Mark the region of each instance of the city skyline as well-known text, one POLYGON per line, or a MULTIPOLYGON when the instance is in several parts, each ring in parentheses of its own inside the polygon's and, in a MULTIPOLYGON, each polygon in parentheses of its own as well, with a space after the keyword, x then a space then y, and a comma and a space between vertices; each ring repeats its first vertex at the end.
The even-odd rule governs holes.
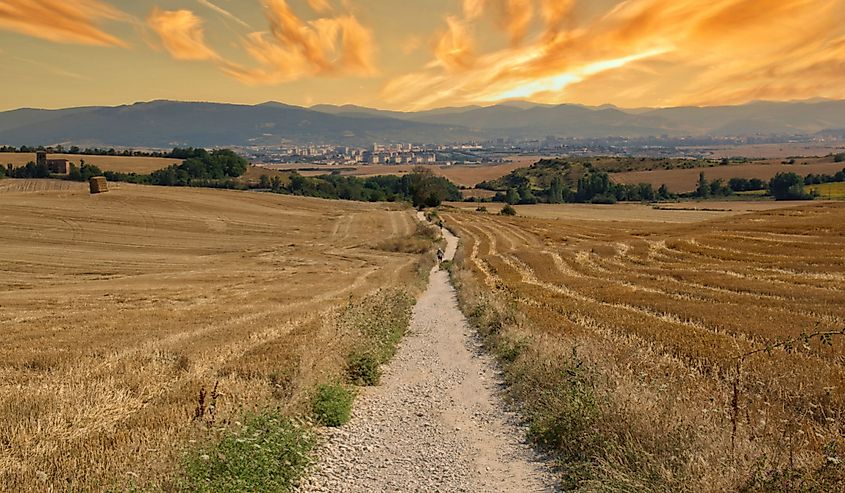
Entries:
POLYGON ((845 0, 644 0, 579 2, 574 0, 433 0, 424 4, 373 0, 246 0, 167 0, 131 2, 127 0, 0 0, 0 54, 5 70, 0 110, 28 107, 56 108, 91 105, 115 105, 158 99, 254 104, 272 100, 298 105, 349 104, 405 111, 474 104, 489 105, 509 100, 627 107, 740 104, 755 100, 845 99, 845 25, 836 20, 845 17, 845 0))

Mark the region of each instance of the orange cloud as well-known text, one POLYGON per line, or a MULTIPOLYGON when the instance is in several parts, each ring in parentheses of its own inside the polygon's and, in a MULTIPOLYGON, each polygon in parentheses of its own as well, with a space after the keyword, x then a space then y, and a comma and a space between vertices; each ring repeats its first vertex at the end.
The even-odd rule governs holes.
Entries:
POLYGON ((333 8, 328 0, 308 0, 308 3, 312 10, 318 13, 325 13, 332 12, 333 8))
POLYGON ((124 41, 102 30, 97 24, 102 20, 127 20, 128 16, 119 10, 97 0, 0 0, 0 29, 8 30, 58 43, 79 44, 101 46, 128 46, 124 41))
POLYGON ((203 21, 192 12, 188 10, 165 11, 155 7, 150 14, 147 20, 148 24, 159 36, 165 49, 176 60, 216 60, 220 58, 216 52, 207 46, 204 38, 203 21))
POLYGON ((435 51, 435 56, 442 66, 452 71, 459 70, 464 70, 470 68, 474 62, 474 43, 467 31, 466 25, 460 20, 454 17, 449 17, 446 19, 448 28, 439 38, 436 44, 435 51))
POLYGON ((563 22, 571 13, 576 0, 541 0, 541 11, 546 24, 546 28, 547 36, 554 36, 559 30, 563 22))
MULTIPOLYGON (((468 20, 475 20, 483 15, 491 4, 495 12, 498 24, 506 30, 510 37, 511 43, 518 44, 523 40, 534 17, 534 7, 533 0, 463 0, 463 8, 464 18, 468 20)), ((546 3, 554 4, 556 0, 542 0, 546 3)), ((570 0, 560 0, 567 4, 570 0)))
POLYGON ((197 0, 200 4, 207 8, 216 12, 224 17, 236 22, 237 23, 242 26, 247 28, 251 27, 247 23, 240 18, 233 14, 229 11, 215 4, 208 0, 197 0))
MULTIPOLYGON (((394 79, 383 88, 383 97, 398 106, 426 107, 431 105, 489 102, 518 98, 555 103, 575 101, 590 104, 613 103, 630 106, 702 103, 713 104, 738 103, 758 98, 845 97, 845 25, 835 21, 845 15, 845 0, 627 0, 587 22, 577 22, 571 1, 538 0, 529 3, 539 7, 545 25, 530 38, 522 30, 533 24, 530 5, 516 8, 516 1, 498 2, 503 12, 523 12, 523 19, 509 18, 502 25, 503 36, 512 43, 512 47, 478 55, 468 69, 458 73, 443 61, 440 50, 435 50, 433 63, 418 72, 394 79)), ((463 4, 466 22, 476 22, 488 2, 467 0, 463 4)))
POLYGON ((475 19, 479 17, 483 14, 485 7, 485 0, 463 0, 463 9, 465 18, 470 20, 475 19))
POLYGON ((499 7, 502 12, 500 16, 500 21, 504 26, 510 37, 511 43, 516 44, 522 42, 527 32, 534 15, 533 4, 533 0, 504 0, 499 2, 499 7))
POLYGON ((401 47, 402 52, 406 55, 410 55, 420 49, 423 43, 422 39, 418 36, 413 35, 408 37, 402 42, 401 47))
POLYGON ((374 63, 375 45, 371 31, 365 27, 351 14, 319 18, 312 21, 303 21, 294 13, 285 0, 265 0, 265 12, 270 24, 270 32, 251 33, 244 41, 245 49, 260 66, 252 69, 248 68, 230 67, 226 69, 227 73, 248 84, 270 84, 288 81, 311 75, 350 75, 365 76, 375 73, 374 63))

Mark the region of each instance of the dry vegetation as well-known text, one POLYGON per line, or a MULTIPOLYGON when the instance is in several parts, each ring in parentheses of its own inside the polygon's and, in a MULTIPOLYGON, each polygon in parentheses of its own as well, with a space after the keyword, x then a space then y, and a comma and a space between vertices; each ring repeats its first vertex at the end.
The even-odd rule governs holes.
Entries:
MULTIPOLYGON (((501 178, 516 169, 528 167, 539 159, 535 157, 529 158, 514 158, 513 162, 498 164, 468 165, 455 165, 451 166, 439 165, 422 165, 432 169, 435 175, 445 177, 457 185, 471 187, 481 182, 501 178)), ((339 166, 294 164, 292 165, 281 165, 267 166, 267 168, 283 171, 304 170, 299 172, 305 176, 315 176, 327 174, 338 170, 342 175, 364 177, 386 175, 395 175, 399 176, 410 174, 417 165, 365 165, 339 166)))
MULTIPOLYGON (((717 201, 710 200, 697 202, 688 201, 676 203, 667 203, 656 206, 633 203, 623 203, 599 206, 587 204, 545 204, 514 206, 518 216, 542 219, 552 219, 572 221, 576 220, 597 221, 686 223, 733 216, 741 213, 794 207, 795 203, 768 201, 717 201)), ((475 211, 479 204, 475 203, 447 203, 450 207, 466 211, 475 211)), ((485 203, 484 205, 492 214, 498 214, 505 205, 500 203, 485 203)))
POLYGON ((362 335, 354 313, 383 313, 394 297, 408 300, 401 290, 416 289, 420 256, 376 250, 378 241, 409 237, 417 226, 412 211, 381 205, 324 201, 256 193, 130 186, 92 197, 80 186, 40 179, 38 188, 25 181, 4 180, 0 201, 0 323, 5 341, 0 349, 0 484, 3 491, 97 491, 109 488, 124 490, 133 485, 169 488, 189 439, 197 447, 248 411, 270 405, 289 413, 308 407, 309 390, 319 383, 343 377, 349 350, 362 335), (204 405, 198 407, 200 388, 205 390, 204 405))
POLYGON ((823 199, 840 200, 845 200, 845 182, 836 182, 810 186, 806 188, 811 192, 818 194, 819 198, 823 199))
POLYGON ((636 491, 695 492, 844 491, 842 418, 845 411, 845 340, 835 340, 831 348, 815 340, 793 352, 776 347, 743 359, 739 356, 809 332, 845 329, 845 205, 829 203, 748 213, 701 222, 678 223, 511 218, 455 211, 442 216, 462 237, 462 252, 454 272, 464 308, 505 364, 512 396, 524 405, 535 439, 554 448, 561 458, 564 484, 585 491, 636 491))
MULTIPOLYGON (((83 160, 88 164, 94 165, 105 171, 145 174, 162 169, 174 164, 181 164, 182 160, 169 158, 110 156, 78 155, 70 154, 50 154, 49 159, 66 159, 77 165, 83 160)), ((10 163, 17 167, 23 166, 30 162, 35 162, 36 158, 35 153, 0 153, 0 165, 5 166, 10 163)))

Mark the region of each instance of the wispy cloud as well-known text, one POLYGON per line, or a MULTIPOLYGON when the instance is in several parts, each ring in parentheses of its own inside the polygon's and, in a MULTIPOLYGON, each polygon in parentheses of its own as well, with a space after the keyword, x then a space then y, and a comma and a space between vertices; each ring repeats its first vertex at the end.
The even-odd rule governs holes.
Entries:
POLYGON ((106 20, 130 20, 127 15, 109 4, 96 0, 0 0, 0 29, 8 30, 58 43, 79 44, 101 46, 115 46, 126 47, 127 43, 99 27, 100 22, 106 20))
POLYGON ((329 0, 308 0, 308 4, 311 8, 313 10, 318 13, 323 14, 328 13, 333 11, 333 8, 329 0))
POLYGON ((240 18, 229 11, 212 2, 208 0, 196 0, 199 4, 237 23, 243 27, 250 29, 252 28, 249 24, 240 18))
POLYGON ((191 11, 187 10, 166 11, 155 7, 150 14, 147 21, 151 29, 157 33, 166 51, 174 58, 178 60, 216 60, 220 59, 219 55, 205 43, 203 21, 191 11))
POLYGON ((381 95, 398 107, 421 107, 526 98, 553 103, 575 101, 596 104, 610 102, 626 105, 703 103, 708 104, 742 102, 759 98, 810 97, 814 96, 845 97, 845 25, 838 21, 845 12, 845 0, 625 0, 602 15, 585 22, 578 22, 576 1, 563 0, 463 0, 461 20, 447 15, 445 37, 433 50, 433 61, 421 70, 391 80, 381 95), (490 14, 495 17, 510 47, 486 53, 459 50, 472 42, 455 35, 455 26, 460 26, 460 33, 470 33, 473 24, 480 22, 490 14), (460 63, 450 63, 444 52, 461 53, 460 63), (525 30, 535 25, 533 35, 525 30))
POLYGON ((441 66, 451 71, 464 70, 470 68, 475 61, 474 46, 474 40, 468 32, 467 24, 456 17, 451 16, 446 18, 447 26, 447 30, 440 35, 435 47, 435 57, 441 66))
POLYGON ((54 65, 30 59, 15 56, 13 59, 38 67, 45 72, 64 77, 87 81, 93 80, 92 78, 75 72, 58 67, 54 65))
MULTIPOLYGON (((265 13, 270 25, 269 32, 253 32, 244 40, 244 48, 259 65, 255 68, 228 67, 223 70, 247 84, 273 84, 297 79, 307 76, 372 75, 375 71, 374 57, 375 47, 372 32, 361 24, 353 14, 327 15, 307 22, 297 16, 285 0, 265 0, 265 13)), ((326 7, 317 2, 313 8, 319 13, 326 7)))

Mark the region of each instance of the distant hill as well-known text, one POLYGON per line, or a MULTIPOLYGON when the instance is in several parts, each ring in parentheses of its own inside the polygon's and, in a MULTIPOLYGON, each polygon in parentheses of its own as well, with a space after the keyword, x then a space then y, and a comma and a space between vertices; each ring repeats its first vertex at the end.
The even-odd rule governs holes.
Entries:
POLYGON ((496 191, 505 191, 511 188, 516 189, 527 186, 532 189, 548 189, 555 178, 559 178, 564 186, 571 188, 576 188, 578 181, 588 172, 587 161, 573 160, 543 159, 529 167, 515 170, 503 177, 491 181, 478 184, 478 188, 496 191))
POLYGON ((758 102, 737 106, 621 109, 613 106, 548 105, 519 101, 484 107, 476 106, 443 108, 420 112, 387 111, 350 105, 322 105, 306 108, 274 102, 253 105, 157 101, 113 107, 90 107, 55 110, 24 109, 0 112, 0 145, 64 145, 141 147, 277 145, 283 143, 326 143, 344 145, 398 142, 441 143, 498 138, 542 138, 549 136, 585 138, 671 136, 811 135, 839 135, 845 127, 845 101, 822 101, 800 102, 758 102))
POLYGON ((3 128, 0 132, 0 142, 8 145, 73 144, 79 145, 136 146, 166 148, 177 146, 223 146, 276 145, 286 142, 361 145, 381 141, 399 141, 442 142, 475 137, 471 132, 442 125, 387 118, 376 115, 335 115, 299 107, 270 103, 253 106, 209 103, 195 103, 156 101, 123 106, 94 108, 84 111, 62 111, 28 110, 17 118, 14 112, 0 113, 3 128))

